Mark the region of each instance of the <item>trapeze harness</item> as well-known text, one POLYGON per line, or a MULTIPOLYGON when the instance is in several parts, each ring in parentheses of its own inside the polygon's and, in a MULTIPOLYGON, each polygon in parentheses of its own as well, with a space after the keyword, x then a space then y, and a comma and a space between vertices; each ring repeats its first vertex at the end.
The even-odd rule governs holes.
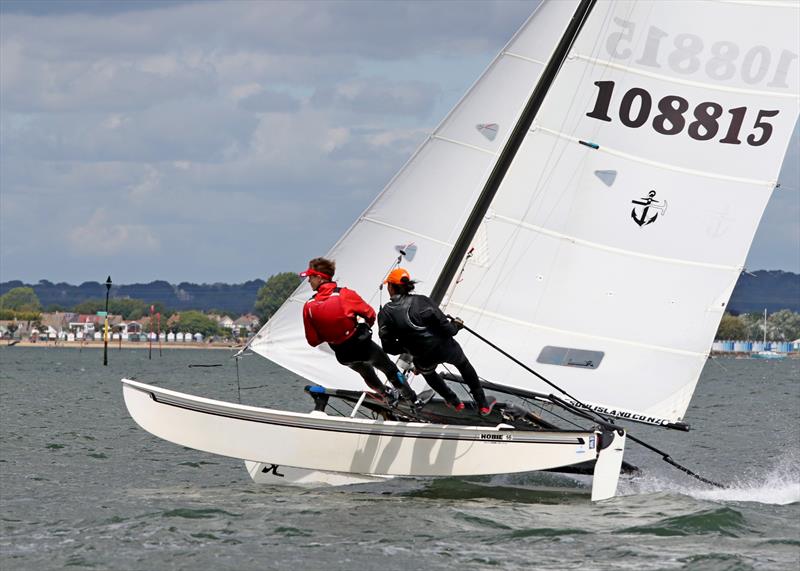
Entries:
POLYGON ((347 314, 343 305, 340 292, 344 288, 336 287, 320 301, 316 299, 319 292, 315 293, 305 306, 306 314, 312 323, 320 341, 335 345, 341 344, 351 338, 357 330, 357 322, 355 318, 347 314))

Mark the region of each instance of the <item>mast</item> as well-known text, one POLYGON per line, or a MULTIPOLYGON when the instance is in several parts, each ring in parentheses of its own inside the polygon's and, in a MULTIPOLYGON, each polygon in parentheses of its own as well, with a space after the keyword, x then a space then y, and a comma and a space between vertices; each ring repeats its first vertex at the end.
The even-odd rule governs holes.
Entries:
POLYGON ((581 1, 536 86, 485 184, 483 189, 459 236, 454 245, 430 294, 431 299, 440 304, 462 261, 493 199, 543 102, 560 68, 591 10, 597 0, 581 0, 581 1))

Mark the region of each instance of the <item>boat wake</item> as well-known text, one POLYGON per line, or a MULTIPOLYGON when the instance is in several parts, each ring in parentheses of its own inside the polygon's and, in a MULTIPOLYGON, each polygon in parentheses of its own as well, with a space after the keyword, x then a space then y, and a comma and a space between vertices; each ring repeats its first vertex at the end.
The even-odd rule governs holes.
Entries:
POLYGON ((753 502, 765 504, 782 505, 800 503, 800 463, 798 463, 797 453, 791 453, 781 459, 774 465, 760 472, 756 472, 727 482, 728 486, 724 489, 713 488, 700 484, 687 487, 685 483, 667 479, 654 474, 645 473, 632 480, 620 480, 619 495, 650 494, 664 492, 674 492, 697 499, 721 502, 753 502))

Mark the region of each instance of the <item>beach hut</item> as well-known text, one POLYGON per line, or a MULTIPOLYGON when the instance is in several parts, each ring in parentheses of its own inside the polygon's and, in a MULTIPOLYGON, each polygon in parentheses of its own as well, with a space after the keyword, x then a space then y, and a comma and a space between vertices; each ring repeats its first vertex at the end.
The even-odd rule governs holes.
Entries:
POLYGON ((198 332, 193 335, 193 339, 194 341, 199 343, 203 341, 203 336, 202 334, 198 332))
POLYGON ((168 343, 170 343, 175 342, 176 338, 176 336, 174 332, 169 332, 166 339, 168 343))

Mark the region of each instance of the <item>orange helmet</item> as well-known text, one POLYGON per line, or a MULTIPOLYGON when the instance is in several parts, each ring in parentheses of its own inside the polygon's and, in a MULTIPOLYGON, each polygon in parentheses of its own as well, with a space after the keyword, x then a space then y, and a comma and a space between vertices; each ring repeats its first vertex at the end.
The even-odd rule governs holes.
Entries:
POLYGON ((392 284, 399 285, 406 284, 411 282, 410 274, 406 269, 402 268, 396 268, 390 272, 386 278, 383 283, 387 284, 392 284))

